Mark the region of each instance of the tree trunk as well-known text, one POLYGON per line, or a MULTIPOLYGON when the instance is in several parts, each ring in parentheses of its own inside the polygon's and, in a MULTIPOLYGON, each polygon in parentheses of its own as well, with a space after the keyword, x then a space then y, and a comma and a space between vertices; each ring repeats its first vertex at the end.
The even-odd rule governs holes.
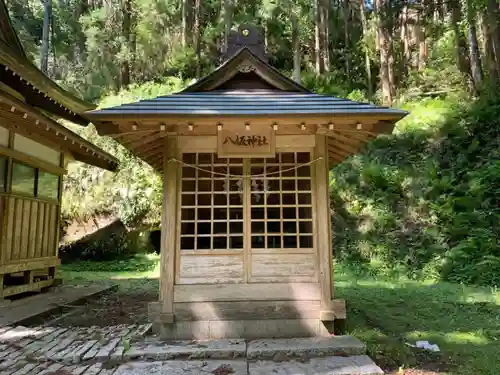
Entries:
POLYGON ((195 0, 194 25, 195 46, 196 58, 196 77, 199 79, 201 76, 201 33, 200 14, 201 0, 195 0))
POLYGON ((228 47, 228 39, 232 26, 232 1, 230 0, 224 0, 224 27, 225 25, 224 34, 224 52, 226 52, 228 47))
POLYGON ((487 6, 488 20, 494 52, 495 57, 497 74, 500 76, 500 12, 499 7, 498 0, 488 0, 487 6))
POLYGON ((378 35, 378 41, 380 52, 380 76, 382 88, 382 100, 384 105, 391 105, 393 98, 392 94, 393 90, 392 86, 393 80, 393 74, 391 73, 392 65, 392 38, 390 34, 390 31, 387 26, 386 21, 388 4, 386 4, 386 0, 376 0, 374 4, 376 11, 376 16, 378 35))
MULTIPOLYGON (((344 31, 344 55, 345 61, 346 73, 349 74, 350 70, 350 62, 349 55, 351 51, 351 45, 350 40, 351 38, 349 28, 350 21, 349 18, 350 13, 349 6, 349 0, 344 0, 343 5, 344 31)), ((364 3, 361 12, 362 12, 364 17, 364 3)))
POLYGON ((493 41, 492 34, 488 20, 488 15, 486 10, 481 11, 481 29, 483 45, 484 54, 486 62, 486 66, 488 71, 488 82, 494 86, 500 83, 499 78, 499 71, 497 71, 493 41))
POLYGON ((188 37, 189 35, 189 9, 190 1, 188 0, 182 0, 182 31, 181 29, 182 37, 182 45, 183 47, 187 47, 189 43, 188 37))
POLYGON ((52 0, 44 0, 44 13, 42 35, 42 43, 40 53, 40 66, 43 73, 47 74, 48 70, 49 42, 50 44, 50 29, 52 17, 52 0))
POLYGON ((321 0, 314 0, 315 6, 315 58, 316 74, 320 74, 324 72, 323 60, 321 54, 321 34, 320 30, 321 18, 320 14, 321 12, 321 0))
POLYGON ((466 12, 467 12, 468 29, 469 47, 469 52, 471 68, 471 74, 474 91, 478 94, 481 88, 483 80, 483 75, 481 59, 477 36, 476 23, 476 18, 474 6, 471 2, 471 0, 467 0, 466 6, 467 6, 466 12))
MULTIPOLYGON (((370 100, 373 96, 373 85, 372 80, 371 63, 368 48, 366 44, 366 39, 363 44, 364 49, 365 53, 365 63, 366 81, 368 96, 370 100)), ((368 28, 365 11, 365 0, 360 0, 360 17, 362 26, 363 36, 365 38, 368 32, 368 28)))
POLYGON ((470 77, 470 65, 469 61, 467 57, 468 52, 467 41, 463 33, 460 28, 460 22, 462 21, 462 17, 459 0, 450 0, 449 4, 451 12, 451 21, 454 32, 455 38, 456 53, 457 59, 457 64, 459 69, 462 73, 468 77, 470 77))
POLYGON ((300 84, 301 82, 301 53, 299 32, 298 21, 295 11, 291 10, 291 15, 292 37, 293 59, 293 77, 294 81, 300 84))
MULTIPOLYGON (((401 19, 401 33, 400 38, 403 44, 402 69, 405 73, 409 70, 408 68, 411 61, 410 38, 409 38, 408 15, 408 6, 404 5, 402 10, 401 19)), ((363 0, 360 1, 364 2, 363 0)))
POLYGON ((123 15, 122 22, 122 34, 125 41, 126 47, 126 55, 123 60, 121 65, 121 86, 122 88, 130 85, 130 71, 131 59, 132 51, 130 50, 131 42, 131 27, 132 7, 131 0, 122 0, 122 11, 123 15))
POLYGON ((321 0, 321 11, 320 15, 321 25, 321 35, 322 51, 323 63, 324 71, 330 71, 330 59, 328 35, 329 31, 328 29, 329 9, 329 0, 321 0))
POLYGON ((419 34, 418 38, 419 42, 418 65, 417 67, 420 72, 424 70, 425 67, 428 54, 428 45, 426 39, 426 33, 425 26, 423 25, 419 25, 418 34, 419 34))

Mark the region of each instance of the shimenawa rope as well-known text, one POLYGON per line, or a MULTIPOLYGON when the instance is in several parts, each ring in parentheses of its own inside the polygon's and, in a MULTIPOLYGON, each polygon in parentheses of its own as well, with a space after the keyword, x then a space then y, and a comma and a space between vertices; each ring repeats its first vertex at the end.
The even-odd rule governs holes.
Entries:
MULTIPOLYGON (((224 177, 233 178, 253 178, 264 177, 268 176, 287 172, 298 169, 305 166, 309 166, 320 160, 323 160, 322 156, 317 158, 309 162, 296 165, 296 166, 285 169, 267 173, 252 175, 233 175, 233 174, 217 172, 202 168, 196 165, 186 163, 182 161, 175 158, 168 159, 168 163, 175 162, 183 166, 189 167, 215 176, 216 175, 224 177)), ((227 166, 231 168, 231 165, 227 166)))

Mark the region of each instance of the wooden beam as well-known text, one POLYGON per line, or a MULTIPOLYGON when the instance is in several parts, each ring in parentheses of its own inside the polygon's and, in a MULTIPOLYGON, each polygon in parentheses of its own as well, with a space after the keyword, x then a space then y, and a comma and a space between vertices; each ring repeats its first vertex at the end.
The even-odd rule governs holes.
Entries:
POLYGON ((177 157, 177 136, 167 136, 165 140, 164 155, 163 196, 163 203, 161 229, 161 247, 160 270, 160 292, 161 310, 162 314, 173 314, 174 310, 174 292, 175 270, 176 238, 177 213, 177 195, 179 184, 177 180, 177 172, 178 164, 173 162, 169 162, 170 159, 177 157))
POLYGON ((332 139, 336 139, 343 142, 343 143, 350 144, 356 146, 362 143, 364 144, 369 142, 368 138, 366 136, 360 139, 361 138, 352 137, 352 134, 346 133, 342 134, 338 132, 330 132, 329 134, 329 138, 332 139))
POLYGON ((391 134, 393 130, 395 125, 394 121, 378 121, 375 125, 373 129, 375 131, 378 133, 389 134, 391 134))
POLYGON ((135 141, 139 140, 143 137, 143 133, 123 133, 118 136, 113 138, 123 146, 126 147, 135 141))
POLYGON ((31 156, 23 153, 19 151, 4 147, 5 146, 0 146, 0 154, 17 160, 28 164, 34 167, 38 167, 47 171, 58 175, 62 175, 65 173, 65 169, 31 156))
POLYGON ((315 190, 316 229, 316 240, 318 252, 319 272, 319 279, 321 294, 321 310, 328 310, 333 295, 332 280, 333 276, 332 267, 332 252, 330 236, 331 228, 329 221, 330 210, 329 205, 329 195, 328 180, 329 170, 327 164, 328 153, 327 149, 326 138, 325 134, 316 134, 315 158, 320 158, 314 165, 314 173, 316 192, 315 190))
POLYGON ((2 124, 2 126, 61 152, 70 151, 74 155, 77 160, 111 170, 115 170, 118 161, 115 158, 66 128, 43 115, 34 114, 34 109, 22 109, 13 113, 0 106, 0 116, 6 120, 2 124), (28 118, 24 119, 22 113, 28 113, 28 118))
POLYGON ((3 111, 3 116, 14 116, 19 120, 23 119, 24 114, 28 114, 29 120, 23 120, 23 126, 42 132, 41 126, 47 126, 56 136, 52 139, 59 144, 63 142, 63 137, 65 137, 71 141, 75 141, 75 144, 66 140, 64 143, 70 149, 75 149, 79 148, 79 145, 86 148, 90 148, 98 154, 108 160, 111 156, 99 149, 97 147, 87 140, 46 116, 35 108, 28 105, 22 102, 6 93, 1 93, 0 97, 6 106, 12 106, 17 109, 13 115, 10 111, 3 111), (31 124, 32 121, 35 125, 31 124))
POLYGON ((220 122, 226 124, 240 124, 248 120, 251 124, 264 123, 270 126, 276 122, 279 126, 286 125, 292 125, 296 126, 302 123, 314 125, 333 123, 336 129, 356 130, 356 123, 362 123, 363 130, 372 131, 374 123, 378 121, 397 120, 401 119, 403 116, 396 114, 365 113, 349 114, 323 114, 318 115, 302 114, 279 115, 267 114, 237 116, 231 115, 206 115, 200 116, 199 114, 169 115, 158 113, 103 114, 98 113, 87 113, 86 115, 91 118, 95 118, 97 122, 111 121, 122 124, 137 121, 141 130, 150 129, 158 130, 158 124, 161 122, 168 126, 174 125, 181 126, 188 126, 188 122, 196 126, 212 126, 220 122))
POLYGON ((376 136, 377 135, 370 132, 358 132, 360 131, 344 132, 334 131, 333 134, 337 137, 338 135, 348 139, 356 140, 362 142, 369 142, 369 140, 375 138, 376 136))
POLYGON ((336 149, 334 149, 328 148, 328 156, 332 156, 339 160, 339 162, 341 162, 349 156, 351 155, 347 154, 343 154, 341 153, 336 149))
POLYGON ((333 139, 328 139, 327 143, 329 148, 337 148, 345 152, 350 154, 354 154, 358 153, 361 148, 362 147, 355 147, 351 145, 348 145, 338 141, 336 141, 333 139))
POLYGON ((137 148, 142 147, 148 144, 148 143, 160 140, 164 137, 159 131, 155 131, 157 132, 146 133, 142 133, 139 137, 127 142, 119 142, 123 145, 128 148, 137 148))
POLYGON ((121 133, 122 131, 119 126, 119 125, 111 121, 107 121, 97 122, 98 121, 94 122, 95 127, 99 135, 104 136, 108 136, 117 135, 121 133))
POLYGON ((135 149, 143 155, 145 155, 147 156, 150 151, 160 148, 161 150, 164 146, 164 143, 162 139, 157 139, 156 142, 154 141, 144 145, 141 147, 136 147, 135 149))
POLYGON ((153 156, 154 156, 158 155, 162 153, 165 146, 164 146, 163 142, 162 142, 145 151, 139 150, 132 151, 142 159, 145 160, 153 156))

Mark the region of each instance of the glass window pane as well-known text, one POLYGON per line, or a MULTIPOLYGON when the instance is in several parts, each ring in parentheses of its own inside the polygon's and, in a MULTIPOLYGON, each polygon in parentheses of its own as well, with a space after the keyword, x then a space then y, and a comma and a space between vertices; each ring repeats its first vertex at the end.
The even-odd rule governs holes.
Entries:
POLYGON ((1 191, 5 191, 6 189, 6 179, 7 165, 8 159, 4 157, 0 157, 0 189, 1 191))
POLYGON ((59 176, 43 171, 39 170, 38 177, 38 183, 37 196, 57 200, 59 196, 59 176))
POLYGON ((12 180, 12 192, 26 194, 34 197, 35 191, 35 168, 22 164, 15 162, 13 163, 12 180))

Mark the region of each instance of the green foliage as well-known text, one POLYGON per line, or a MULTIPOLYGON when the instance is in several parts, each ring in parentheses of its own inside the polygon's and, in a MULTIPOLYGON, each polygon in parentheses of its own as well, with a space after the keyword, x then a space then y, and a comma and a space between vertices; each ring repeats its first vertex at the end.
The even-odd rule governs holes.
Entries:
POLYGON ((110 261, 127 259, 133 256, 138 252, 143 250, 138 248, 138 244, 137 233, 122 233, 112 232, 110 235, 93 241, 87 241, 83 243, 77 242, 63 246, 60 250, 60 256, 63 262, 68 263, 76 260, 91 261, 110 261))
POLYGON ((411 103, 413 114, 399 124, 394 135, 379 137, 369 145, 363 154, 350 158, 333 170, 331 186, 335 216, 333 222, 335 256, 377 273, 402 273, 411 278, 430 278, 447 280, 469 284, 500 285, 500 255, 498 248, 500 237, 500 162, 500 101, 496 99, 478 101, 469 106, 446 100, 428 99, 419 104, 411 103))
POLYGON ((136 254, 126 259, 107 261, 84 260, 67 264, 63 266, 64 271, 81 272, 117 272, 121 273, 136 272, 147 272, 155 269, 159 262, 159 256, 154 254, 136 254))
MULTIPOLYGON (((114 216, 127 225, 134 225, 141 222, 159 222, 162 199, 161 184, 161 177, 150 167, 112 139, 107 137, 100 137, 92 125, 85 128, 69 124, 65 124, 72 130, 118 158, 120 162, 120 169, 115 173, 104 171, 99 168, 79 163, 70 164, 68 172, 64 179, 64 189, 62 209, 62 214, 66 221, 77 220, 83 221, 95 216, 106 214, 114 216)), ((127 90, 122 90, 118 94, 105 97, 101 103, 102 107, 116 105, 166 94, 180 90, 184 84, 182 80, 170 76, 161 83, 150 82, 142 85, 133 85, 127 90)))

